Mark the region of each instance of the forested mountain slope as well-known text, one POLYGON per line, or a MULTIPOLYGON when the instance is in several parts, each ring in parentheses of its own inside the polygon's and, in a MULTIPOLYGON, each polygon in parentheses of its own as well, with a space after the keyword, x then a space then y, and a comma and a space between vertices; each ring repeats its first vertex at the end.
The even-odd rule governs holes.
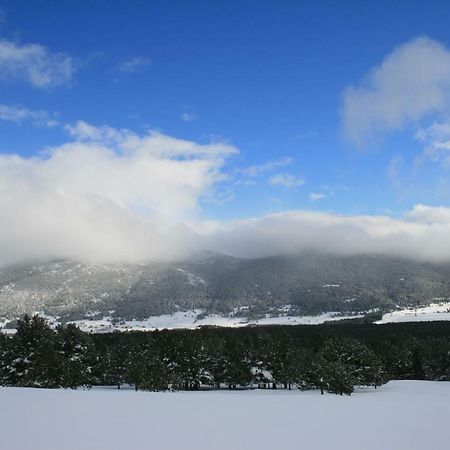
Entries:
POLYGON ((359 256, 345 257, 311 254, 250 259, 239 259, 223 255, 207 254, 188 260, 162 263, 93 265, 71 261, 34 262, 0 269, 0 317, 19 316, 26 312, 41 311, 69 318, 78 318, 106 314, 125 319, 139 318, 199 308, 207 313, 227 313, 231 311, 248 315, 255 315, 280 310, 288 304, 292 314, 315 314, 328 311, 354 312, 378 309, 389 312, 397 307, 425 305, 437 300, 450 297, 450 263, 435 264, 378 256, 359 256))

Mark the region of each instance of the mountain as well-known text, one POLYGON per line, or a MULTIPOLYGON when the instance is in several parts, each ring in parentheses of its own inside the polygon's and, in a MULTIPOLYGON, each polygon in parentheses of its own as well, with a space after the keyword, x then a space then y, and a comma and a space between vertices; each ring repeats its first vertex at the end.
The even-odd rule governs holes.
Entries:
POLYGON ((207 254, 188 260, 160 263, 94 265, 64 260, 16 265, 0 269, 0 317, 16 317, 26 312, 41 311, 70 320, 105 315, 126 319, 141 319, 145 317, 195 309, 200 309, 208 313, 224 313, 243 310, 246 315, 255 317, 264 313, 280 310, 286 305, 290 305, 290 313, 299 315, 316 314, 329 311, 348 312, 359 312, 376 309, 386 312, 401 307, 426 305, 440 298, 450 298, 450 263, 434 264, 380 256, 337 256, 310 254, 249 259, 240 259, 218 254, 207 254))

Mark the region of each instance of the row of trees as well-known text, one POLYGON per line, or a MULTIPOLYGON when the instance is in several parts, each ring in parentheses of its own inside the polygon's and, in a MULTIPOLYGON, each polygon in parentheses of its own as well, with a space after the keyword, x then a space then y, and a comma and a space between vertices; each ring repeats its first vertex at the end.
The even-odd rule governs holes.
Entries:
POLYGON ((365 344, 363 340, 341 335, 327 336, 317 326, 315 334, 301 333, 302 328, 290 327, 259 328, 240 330, 213 329, 118 333, 99 335, 85 334, 73 325, 62 326, 53 331, 41 317, 26 317, 20 321, 14 336, 0 336, 0 384, 8 386, 59 387, 75 388, 79 386, 131 384, 137 389, 152 390, 183 389, 195 390, 204 387, 234 389, 240 387, 320 389, 322 393, 326 391, 339 394, 351 394, 356 385, 378 386, 392 378, 415 378, 450 379, 450 342, 448 337, 387 336, 365 344))

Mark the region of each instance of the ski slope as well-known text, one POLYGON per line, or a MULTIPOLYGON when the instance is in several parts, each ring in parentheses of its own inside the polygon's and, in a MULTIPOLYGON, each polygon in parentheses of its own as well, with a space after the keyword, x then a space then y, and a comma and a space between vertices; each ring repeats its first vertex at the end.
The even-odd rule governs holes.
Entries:
POLYGON ((24 450, 150 450, 252 450, 294 449, 321 450, 448 450, 450 439, 450 382, 395 381, 375 390, 371 388, 358 391, 350 397, 327 394, 323 396, 314 391, 224 391, 163 393, 135 392, 131 390, 103 389, 71 391, 67 390, 42 390, 26 388, 0 388, 0 448, 24 450))

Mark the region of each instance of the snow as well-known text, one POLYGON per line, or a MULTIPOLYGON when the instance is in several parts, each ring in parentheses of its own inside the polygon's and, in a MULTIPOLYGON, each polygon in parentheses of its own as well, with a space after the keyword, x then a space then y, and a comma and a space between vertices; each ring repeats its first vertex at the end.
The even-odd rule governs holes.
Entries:
POLYGON ((411 322, 434 321, 446 321, 450 320, 450 302, 445 302, 433 303, 427 306, 416 308, 403 309, 389 313, 383 315, 381 320, 374 323, 381 324, 386 323, 411 322))
MULTIPOLYGON (((362 318, 371 313, 378 312, 377 308, 357 313, 344 314, 337 312, 328 312, 317 315, 303 316, 289 314, 292 305, 280 306, 273 314, 268 314, 264 317, 259 319, 251 319, 235 314, 244 312, 250 308, 246 306, 235 308, 234 312, 228 315, 209 314, 203 317, 205 311, 201 309, 174 312, 176 313, 149 317, 143 320, 131 320, 114 323, 113 318, 109 316, 97 320, 93 319, 86 319, 73 322, 85 332, 102 332, 140 330, 149 331, 160 329, 194 329, 201 326, 239 327, 261 325, 319 325, 325 322, 349 319, 362 318), (201 314, 203 318, 198 318, 201 314)), ((433 303, 428 306, 414 309, 403 309, 383 315, 382 319, 374 323, 379 324, 393 322, 432 321, 441 320, 450 320, 450 301, 433 303)), ((349 302, 355 300, 351 298, 349 302)))
POLYGON ((296 325, 303 324, 316 325, 321 324, 327 321, 333 321, 347 319, 364 317, 366 313, 350 315, 343 315, 337 312, 329 312, 313 316, 302 316, 284 315, 276 316, 266 315, 266 317, 259 319, 250 319, 243 317, 236 317, 233 313, 227 316, 211 314, 200 319, 196 318, 205 311, 197 309, 182 312, 150 317, 144 320, 134 320, 124 321, 114 324, 112 317, 104 317, 103 319, 95 320, 86 319, 84 320, 72 321, 82 330, 88 332, 102 332, 138 330, 149 331, 159 329, 194 329, 201 326, 215 326, 230 327, 234 328, 239 327, 257 325, 296 325))
POLYGON ((450 414, 450 382, 394 381, 378 389, 362 389, 351 396, 321 395, 314 391, 225 391, 162 393, 136 392, 131 390, 101 389, 87 391, 51 390, 24 388, 0 388, 0 400, 1 448, 27 450, 117 450, 121 449, 140 450, 148 449, 169 450, 179 449, 218 450, 278 449, 339 450, 447 450, 450 440, 448 421, 450 414))
MULTIPOLYGON (((85 319, 69 322, 76 324, 83 332, 102 333, 117 331, 149 331, 165 329, 193 329, 203 326, 217 326, 235 328, 240 327, 262 325, 319 325, 325 322, 336 321, 347 319, 363 318, 368 314, 378 312, 377 308, 356 313, 327 312, 318 315, 302 316, 291 314, 292 305, 284 305, 278 307, 260 319, 250 319, 244 316, 245 312, 249 310, 249 306, 242 306, 234 308, 233 312, 228 315, 213 314, 205 315, 205 311, 201 309, 196 309, 157 316, 151 316, 142 320, 121 320, 115 319, 111 316, 105 316, 101 318, 92 318, 100 313, 99 311, 91 311, 87 313, 85 319)), ((410 322, 429 321, 450 320, 450 300, 436 298, 434 303, 424 307, 417 308, 401 309, 383 315, 382 319, 374 323, 381 324, 395 322, 410 322)), ((45 318, 51 326, 56 327, 60 322, 58 318, 47 315, 42 312, 35 312, 45 318)), ((15 333, 13 329, 9 330, 4 327, 9 321, 0 317, 0 333, 15 333)), ((357 298, 348 298, 346 302, 353 302, 357 298)))

